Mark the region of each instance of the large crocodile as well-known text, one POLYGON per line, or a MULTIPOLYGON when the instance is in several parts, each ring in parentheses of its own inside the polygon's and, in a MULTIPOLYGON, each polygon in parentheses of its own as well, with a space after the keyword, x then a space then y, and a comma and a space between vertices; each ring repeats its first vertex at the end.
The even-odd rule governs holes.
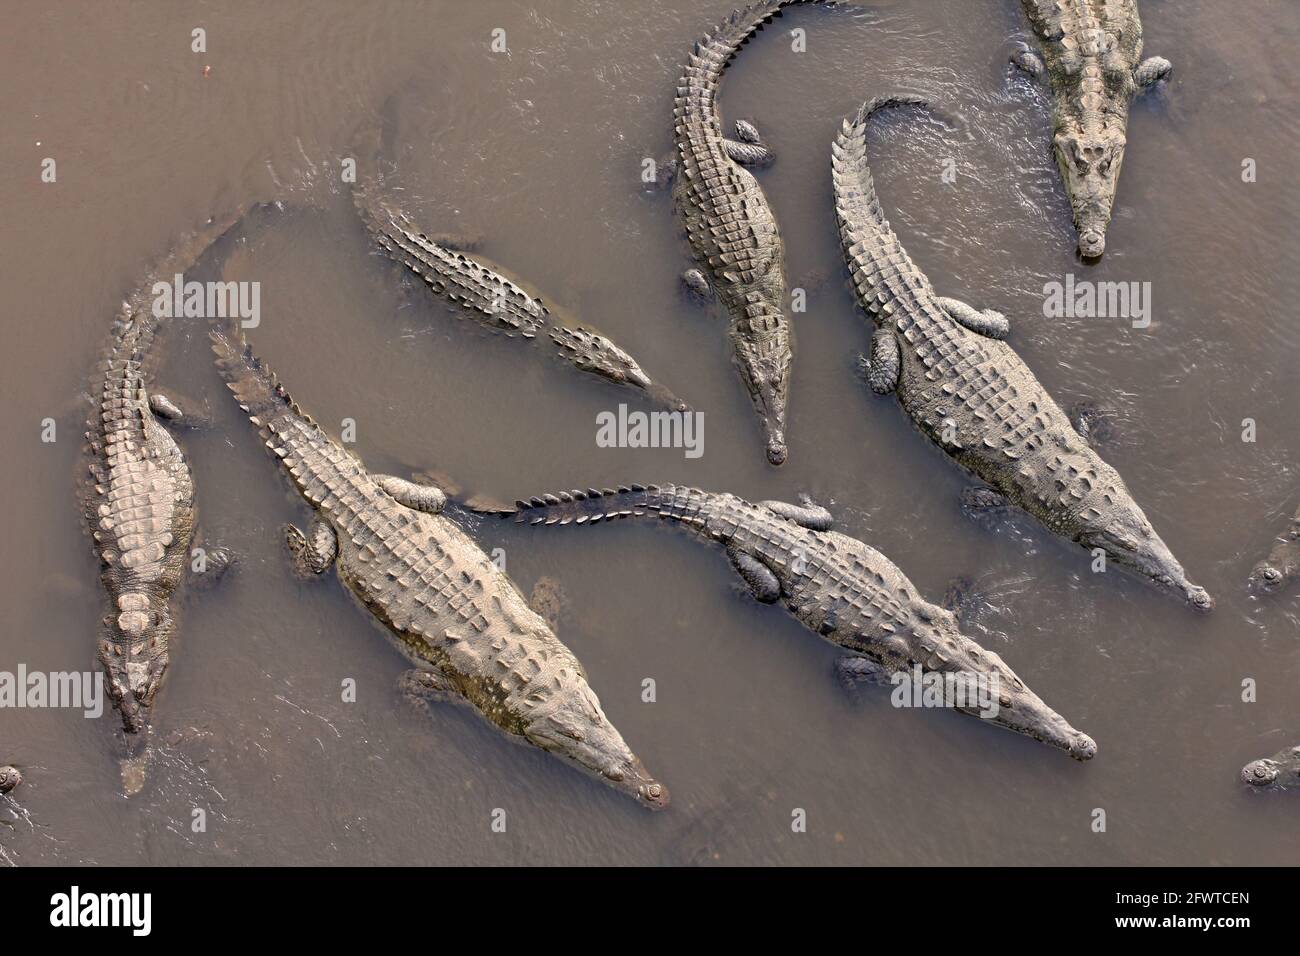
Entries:
MULTIPOLYGON (((661 384, 654 382, 630 354, 598 331, 562 318, 503 268, 478 255, 467 255, 468 242, 448 236, 432 237, 417 228, 410 216, 385 196, 384 181, 376 159, 373 177, 357 183, 353 190, 354 204, 374 241, 384 253, 419 276, 433 292, 459 308, 460 312, 488 329, 525 340, 549 342, 555 355, 579 369, 614 383, 640 389, 669 411, 687 411, 689 406, 661 384)), ((369 129, 361 135, 361 146, 366 152, 377 153, 378 137, 369 129)))
POLYGON ((1271 757, 1258 759, 1246 765, 1241 772, 1242 782, 1259 787, 1272 787, 1278 789, 1300 788, 1300 746, 1287 748, 1271 757))
POLYGON ((893 391, 916 426, 964 468, 991 487, 971 490, 965 501, 974 508, 1018 505, 1055 532, 1088 549, 1100 549, 1111 561, 1185 597, 1195 609, 1209 611, 1214 602, 1206 590, 1192 583, 1131 496, 1119 474, 1088 445, 1015 351, 1000 339, 1007 334, 1007 319, 992 310, 981 312, 958 300, 940 297, 903 248, 883 212, 866 160, 866 131, 871 116, 883 107, 927 105, 917 97, 889 97, 868 101, 854 118, 846 119, 833 145, 833 185, 843 250, 857 297, 876 325, 866 366, 869 385, 879 395, 893 391))
POLYGON ((695 258, 709 275, 692 269, 686 278, 696 287, 710 283, 730 316, 729 335, 738 368, 764 428, 768 461, 779 466, 786 458, 785 422, 792 355, 790 324, 786 314, 786 284, 783 244, 774 215, 755 177, 743 165, 764 163, 770 156, 750 124, 738 124, 738 140, 725 137, 716 100, 722 74, 739 47, 786 6, 810 0, 765 0, 735 12, 696 43, 677 86, 674 110, 675 177, 674 200, 695 258))
MULTIPOLYGON (((112 608, 104 618, 97 656, 107 676, 109 694, 121 716, 127 745, 122 777, 129 792, 142 786, 148 731, 153 704, 170 662, 170 643, 175 628, 170 598, 191 562, 189 548, 195 532, 194 486, 188 464, 164 423, 184 420, 180 407, 150 386, 157 357, 152 347, 163 315, 155 314, 153 285, 192 268, 213 243, 232 228, 242 216, 215 219, 177 243, 170 254, 123 303, 91 383, 92 409, 87 422, 78 500, 101 563, 101 580, 112 608)), ((208 548, 201 566, 204 574, 213 578, 230 563, 225 549, 208 548)))
POLYGON ((343 583, 387 629, 400 651, 417 666, 402 679, 404 690, 436 700, 467 703, 504 732, 558 756, 655 810, 668 804, 667 789, 651 778, 603 712, 579 661, 529 606, 511 581, 457 525, 440 513, 446 499, 439 488, 368 472, 360 461, 331 438, 293 402, 272 373, 247 347, 233 345, 226 331, 213 330, 212 337, 222 376, 315 514, 306 532, 289 525, 286 540, 300 572, 320 574, 333 563, 343 583))
POLYGON ((1255 565, 1250 575, 1250 583, 1256 589, 1265 593, 1279 592, 1290 582, 1300 576, 1300 509, 1298 509, 1285 530, 1276 540, 1267 556, 1255 565))
POLYGON ((1061 749, 1080 761, 1093 757, 1097 745, 1042 702, 1000 658, 961 633, 954 614, 923 599, 905 575, 884 555, 860 541, 831 530, 831 514, 808 501, 803 506, 771 500, 753 504, 728 493, 718 494, 685 487, 632 485, 616 489, 575 491, 522 500, 507 515, 535 525, 588 524, 625 517, 651 517, 675 522, 704 539, 723 545, 733 566, 760 602, 780 602, 808 629, 854 654, 839 663, 842 671, 876 684, 914 680, 918 667, 922 675, 940 675, 945 705, 1061 749), (987 687, 996 706, 978 707, 958 688, 987 687))
POLYGON ((1011 60, 1036 79, 1049 81, 1052 95, 1053 148, 1072 209, 1080 253, 1087 258, 1102 255, 1126 144, 1126 129, 1130 103, 1135 95, 1169 74, 1173 66, 1160 56, 1142 60, 1143 35, 1136 0, 1021 0, 1042 49, 1043 58, 1024 47, 1011 60))

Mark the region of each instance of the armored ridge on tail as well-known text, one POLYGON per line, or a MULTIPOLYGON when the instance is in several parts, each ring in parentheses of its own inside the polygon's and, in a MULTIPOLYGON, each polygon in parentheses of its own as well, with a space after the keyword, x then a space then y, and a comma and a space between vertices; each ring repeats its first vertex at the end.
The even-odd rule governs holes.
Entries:
POLYGON ((991 310, 980 312, 960 301, 937 296, 927 277, 911 260, 884 216, 866 160, 866 129, 873 113, 895 105, 925 106, 914 96, 873 99, 844 124, 833 145, 833 184, 843 250, 857 298, 876 325, 867 366, 869 384, 879 394, 896 391, 902 408, 925 435, 992 489, 978 489, 967 501, 980 506, 1018 505, 1058 534, 1088 549, 1101 548, 1111 560, 1163 588, 1182 595, 1196 610, 1210 611, 1214 601, 1204 589, 1192 583, 1131 496, 1119 474, 1090 448, 1019 356, 1000 338, 1007 333, 1006 319, 991 310))
POLYGON ((578 660, 525 601, 512 582, 463 531, 440 513, 446 498, 438 488, 367 472, 361 462, 328 436, 295 405, 270 371, 246 348, 238 348, 220 330, 212 333, 220 373, 316 515, 306 533, 290 526, 286 538, 301 571, 319 574, 334 564, 343 583, 388 630, 400 650, 417 666, 402 681, 408 691, 439 700, 467 703, 504 732, 562 758, 654 810, 667 805, 667 789, 651 778, 605 715, 578 660))
POLYGON ((678 83, 674 107, 675 176, 674 199, 693 252, 730 317, 729 336, 741 376, 764 428, 768 461, 779 466, 787 457, 785 426, 792 353, 790 326, 786 313, 786 283, 783 245, 775 217, 757 180, 742 164, 763 163, 769 156, 751 125, 737 127, 744 143, 725 138, 715 97, 724 70, 741 45, 786 6, 813 0, 766 0, 737 11, 697 42, 678 83))
POLYGON ((354 203, 373 240, 388 256, 422 278, 432 291, 463 310, 478 323, 494 331, 531 340, 544 333, 556 355, 581 370, 617 384, 626 385, 642 390, 654 401, 672 411, 686 411, 690 407, 667 388, 653 381, 631 355, 595 329, 561 323, 544 303, 505 275, 505 270, 455 248, 458 241, 443 237, 439 242, 417 229, 408 215, 382 196, 382 181, 376 169, 373 181, 357 184, 353 190, 354 203))
POLYGON ((982 710, 956 697, 956 688, 980 684, 992 689, 994 705, 984 720, 1052 745, 1083 761, 1094 756, 1097 745, 1042 702, 1001 659, 961 633, 953 613, 925 601, 901 571, 881 553, 848 536, 829 530, 832 520, 829 512, 808 502, 801 506, 772 500, 755 505, 730 494, 716 494, 685 487, 632 485, 616 489, 575 491, 518 501, 513 519, 538 525, 589 524, 626 517, 652 517, 679 523, 706 540, 722 544, 736 570, 761 602, 781 602, 806 628, 857 655, 842 662, 845 671, 873 682, 890 683, 894 674, 912 675, 918 666, 924 674, 944 677, 945 704, 967 714, 980 715, 982 710))
POLYGON ((1160 56, 1142 60, 1143 35, 1136 0, 1022 0, 1025 11, 1042 48, 1045 60, 1024 49, 1012 61, 1035 78, 1049 81, 1052 95, 1053 148, 1071 206, 1081 255, 1095 258, 1103 253, 1125 149, 1128 112, 1134 95, 1168 75, 1173 66, 1160 56))
MULTIPOLYGON (((98 645, 98 658, 106 673, 109 696, 122 717, 128 758, 122 769, 128 791, 137 790, 143 781, 143 759, 154 700, 170 663, 170 642, 175 628, 170 599, 189 562, 189 546, 195 531, 194 487, 191 472, 177 444, 162 423, 183 417, 176 405, 150 387, 156 359, 153 346, 161 318, 153 312, 155 281, 167 281, 195 265, 209 248, 242 218, 242 214, 212 221, 182 241, 123 304, 91 383, 92 407, 85 434, 84 466, 77 496, 101 564, 101 580, 111 604, 98 645)), ((228 563, 228 555, 220 549, 209 549, 207 573, 216 573, 228 563)))

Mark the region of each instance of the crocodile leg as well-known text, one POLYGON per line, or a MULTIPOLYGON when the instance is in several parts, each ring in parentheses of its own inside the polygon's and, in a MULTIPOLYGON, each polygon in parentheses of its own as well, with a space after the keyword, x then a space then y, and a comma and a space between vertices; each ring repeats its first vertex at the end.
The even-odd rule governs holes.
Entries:
POLYGON ((388 475, 374 474, 374 478, 384 492, 406 507, 430 514, 440 514, 445 506, 447 499, 443 491, 434 484, 422 484, 388 475))
POLYGON ((991 309, 977 310, 968 304, 956 299, 945 297, 935 297, 935 302, 957 322, 969 330, 993 339, 1000 340, 1005 339, 1009 333, 1009 322, 1003 314, 991 309))
POLYGON ((972 486, 963 490, 960 497, 963 508, 972 515, 993 514, 1012 508, 1011 502, 1003 495, 993 489, 983 486, 972 486))
POLYGON ((1020 43, 1010 58, 1010 62, 1022 71, 1037 81, 1043 81, 1046 76, 1046 68, 1041 58, 1026 45, 1020 43))
POLYGON ((681 278, 683 285, 692 293, 702 298, 706 298, 712 295, 712 289, 704 273, 699 268, 690 268, 683 272, 681 278))
POLYGON ((1144 60, 1134 71, 1134 81, 1139 91, 1150 89, 1158 81, 1168 76, 1172 69, 1172 63, 1163 57, 1153 56, 1144 60))
POLYGON ((892 683, 891 674, 887 668, 869 658, 855 655, 843 655, 835 661, 836 674, 848 690, 860 684, 887 685, 892 683))
POLYGON ((803 505, 796 505, 785 502, 772 500, 759 502, 760 507, 763 507, 780 517, 806 528, 817 531, 827 531, 833 526, 833 517, 829 511, 807 499, 803 505))
MULTIPOLYGON (((198 428, 210 426, 211 421, 191 411, 187 413, 183 409, 182 405, 166 394, 150 390, 148 398, 149 408, 156 417, 165 424, 175 427, 198 428)), ((183 402, 184 406, 193 409, 199 407, 199 402, 183 402)))
POLYGON ((860 356, 858 361, 865 372, 868 384, 872 391, 877 394, 887 394, 893 391, 898 383, 900 371, 900 353, 898 344, 891 330, 881 329, 873 333, 870 359, 860 356))
POLYGON ((189 564, 191 581, 194 586, 200 588, 208 588, 222 580, 226 574, 235 563, 234 553, 228 548, 217 546, 203 548, 203 567, 202 571, 195 570, 193 561, 189 564))
POLYGON ((469 705, 468 701, 457 687, 441 672, 416 668, 403 672, 398 679, 398 690, 414 704, 427 710, 429 704, 458 704, 469 705))
POLYGON ((724 149, 730 159, 743 166, 763 166, 770 165, 774 159, 774 155, 766 146, 759 143, 744 142, 728 139, 723 139, 722 144, 724 149))
POLYGON ((338 546, 337 536, 329 523, 319 517, 315 517, 309 525, 306 534, 294 525, 286 525, 284 530, 287 546, 294 560, 295 567, 303 576, 319 575, 329 568, 337 556, 338 546))
POLYGON ((780 584, 773 572, 759 560, 738 550, 728 549, 728 555, 734 567, 760 603, 775 603, 781 596, 780 584))

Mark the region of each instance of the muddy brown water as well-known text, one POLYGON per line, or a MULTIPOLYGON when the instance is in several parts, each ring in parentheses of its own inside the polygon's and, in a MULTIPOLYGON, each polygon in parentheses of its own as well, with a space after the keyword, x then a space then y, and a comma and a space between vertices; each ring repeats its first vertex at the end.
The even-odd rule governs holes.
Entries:
POLYGON ((1297 7, 1287 1, 1143 3, 1148 52, 1175 62, 1172 84, 1134 106, 1116 216, 1102 262, 1081 264, 1047 141, 1046 97, 1004 67, 1007 40, 1027 30, 1015 0, 866 4, 859 12, 792 11, 747 46, 723 82, 724 116, 755 118, 779 160, 760 176, 786 237, 791 284, 808 289, 807 312, 798 315, 787 466, 767 467, 750 409, 730 365, 719 313, 684 299, 675 278, 688 261, 667 197, 642 190, 641 161, 667 151, 673 84, 689 44, 731 8, 720 4, 590 2, 9 6, 0 45, 5 371, 0 671, 90 669, 102 598, 72 495, 87 377, 117 304, 172 237, 232 203, 279 198, 287 205, 228 248, 224 277, 260 281, 262 322, 249 336, 308 410, 334 432, 354 418, 358 452, 376 471, 440 470, 468 491, 502 497, 619 481, 678 481, 758 499, 812 493, 835 511, 841 529, 883 550, 934 600, 957 575, 972 577, 977 598, 967 629, 1100 747, 1091 764, 947 712, 894 710, 886 692, 845 695, 831 671, 836 653, 778 610, 741 598, 723 555, 676 532, 631 525, 549 532, 472 522, 482 546, 500 549, 525 594, 544 575, 562 583, 559 633, 583 661, 609 715, 675 800, 657 816, 453 707, 422 715, 395 693, 403 662, 333 577, 305 584, 291 577, 277 529, 307 515, 218 382, 198 323, 175 323, 159 380, 207 410, 215 427, 180 438, 196 475, 204 538, 239 552, 239 570, 216 591, 186 600, 155 722, 156 755, 143 793, 120 794, 114 719, 65 710, 0 710, 0 760, 22 765, 27 781, 0 805, 0 854, 10 864, 399 863, 1288 863, 1296 860, 1300 807, 1293 794, 1245 793, 1237 769, 1300 738, 1300 592, 1264 601, 1246 593, 1246 574, 1300 499, 1297 296, 1297 7), (839 121, 867 96, 898 89, 927 92, 962 119, 956 130, 898 117, 873 133, 871 157, 888 216, 939 290, 1007 313, 1015 346, 1062 405, 1094 400, 1109 414, 1115 435, 1104 449, 1191 575, 1219 599, 1206 618, 1118 573, 1091 574, 1087 555, 1024 520, 987 530, 958 511, 963 476, 855 376, 854 360, 869 338, 844 281, 830 199, 829 144, 839 121), (484 252, 632 350, 650 371, 705 413, 705 452, 597 448, 595 415, 632 398, 458 322, 369 248, 338 175, 352 129, 388 105, 400 131, 395 159, 406 205, 427 228, 485 236, 484 252), (1152 283, 1151 327, 1116 318, 1044 318, 1043 285, 1066 277, 1152 283), (206 28, 208 53, 191 52, 192 28, 206 28), (56 158, 57 182, 40 182, 43 158, 56 158), (57 420, 57 441, 40 441, 42 419, 57 420), (807 52, 791 51, 793 28, 807 30, 807 52), (794 808, 806 811, 808 832, 791 831, 794 808), (494 809, 506 810, 506 833, 491 831, 494 809), (510 52, 489 48, 499 27, 510 52))

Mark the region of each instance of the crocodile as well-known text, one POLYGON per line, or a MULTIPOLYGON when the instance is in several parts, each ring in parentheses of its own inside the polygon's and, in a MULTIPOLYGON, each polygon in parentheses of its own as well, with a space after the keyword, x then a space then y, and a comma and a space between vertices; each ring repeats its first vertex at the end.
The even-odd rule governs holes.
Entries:
MULTIPOLYGON (((435 294, 457 307, 460 313, 492 331, 528 341, 549 342, 553 354, 582 371, 644 392, 652 402, 671 411, 684 412, 691 408, 666 387, 654 381, 628 352, 594 328, 578 324, 552 310, 526 283, 480 255, 468 255, 474 244, 460 237, 426 234, 384 192, 384 178, 377 168, 371 181, 358 181, 353 190, 354 204, 375 244, 389 257, 421 278, 435 294)), ((363 144, 376 138, 363 133, 363 144)))
POLYGON ((400 679, 404 691, 431 700, 466 704, 513 738, 533 745, 583 770, 654 810, 668 805, 668 789, 653 779, 606 717, 579 661, 528 605, 513 583, 463 531, 441 513, 447 497, 438 487, 368 472, 361 461, 328 435, 294 403, 272 372, 254 355, 237 330, 216 328, 210 332, 221 375, 315 515, 305 531, 290 524, 284 533, 297 570, 304 576, 320 575, 333 564, 343 584, 385 628, 398 649, 416 666, 400 679))
POLYGON ((729 338, 740 374, 764 429, 768 462, 780 466, 788 456, 785 432, 788 391, 793 352, 790 325, 786 312, 786 282, 783 244, 773 212, 758 182, 746 165, 763 165, 772 158, 752 123, 738 122, 736 140, 725 137, 716 100, 722 74, 742 44, 789 5, 812 0, 764 0, 737 11, 696 43, 678 82, 674 104, 673 200, 700 269, 688 270, 684 278, 690 288, 702 292, 710 286, 729 313, 729 338))
MULTIPOLYGON (((87 423, 77 498, 101 566, 101 582, 112 609, 103 619, 96 656, 107 677, 109 695, 121 717, 127 750, 121 769, 128 793, 142 786, 152 708, 170 663, 170 643, 176 627, 170 601, 190 562, 190 545, 195 535, 195 490, 189 466, 167 426, 187 420, 179 405, 150 385, 157 358, 153 345, 163 317, 155 314, 153 284, 189 270, 217 240, 232 230, 242 218, 243 212, 209 222, 175 244, 171 253, 122 304, 90 385, 92 406, 87 423)), ((213 579, 230 564, 230 553, 223 548, 208 548, 202 564, 203 573, 213 579)))
POLYGON ((1169 75, 1173 65, 1161 56, 1142 59, 1143 35, 1136 0, 1021 0, 1042 51, 1042 57, 1023 46, 1012 57, 1012 62, 1037 80, 1049 83, 1052 96, 1053 149, 1071 207, 1080 254, 1091 259, 1102 255, 1126 144, 1126 129, 1131 99, 1169 75))
POLYGON ((1017 505, 1052 530, 1164 589, 1178 593, 1195 609, 1208 612, 1215 604, 1206 589, 1193 584, 1132 497, 1119 474, 1088 444, 1015 351, 1001 339, 1009 333, 1007 318, 992 310, 979 311, 960 300, 937 296, 930 282, 907 254, 883 213, 866 159, 866 133, 870 117, 887 106, 927 106, 919 96, 873 98, 844 123, 833 144, 833 186, 843 252, 858 300, 875 323, 870 359, 863 359, 868 385, 878 394, 896 393, 903 409, 921 431, 987 487, 969 489, 963 498, 975 510, 1017 505))
POLYGON ((1246 765, 1241 772, 1241 778, 1244 783, 1261 788, 1270 787, 1277 789, 1300 789, 1300 745, 1285 749, 1271 757, 1258 759, 1246 765))
POLYGON ((0 766, 0 794, 7 794, 14 790, 22 781, 22 773, 18 768, 12 765, 0 766))
POLYGON ((749 502, 729 493, 715 493, 674 485, 630 485, 612 489, 577 490, 522 500, 500 513, 521 523, 537 525, 593 524, 618 518, 658 518, 679 524, 703 539, 723 545, 734 568, 759 602, 780 603, 809 630, 851 653, 839 662, 840 672, 871 683, 894 683, 920 675, 942 675, 945 705, 1053 746, 1082 761, 1095 756, 1096 744, 1046 705, 999 657, 961 633, 955 614, 924 599, 900 569, 882 554, 861 541, 832 530, 832 515, 809 500, 800 505, 778 501, 749 502), (958 681, 981 681, 997 695, 997 707, 980 708, 958 697, 958 681))
POLYGON ((1287 528, 1276 540, 1268 555, 1255 565, 1250 575, 1250 582, 1253 588, 1264 593, 1276 593, 1300 576, 1300 508, 1291 519, 1287 528))

